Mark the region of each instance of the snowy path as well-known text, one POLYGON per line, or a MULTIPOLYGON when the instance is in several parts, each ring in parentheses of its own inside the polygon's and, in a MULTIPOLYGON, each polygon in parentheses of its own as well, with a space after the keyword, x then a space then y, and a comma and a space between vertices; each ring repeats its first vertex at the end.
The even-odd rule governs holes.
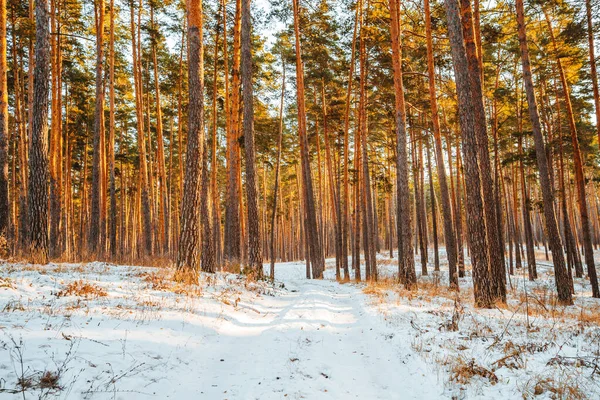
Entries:
MULTIPOLYGON (((0 314, 0 374, 5 389, 15 388, 19 368, 11 340, 22 341, 25 367, 31 373, 56 369, 65 357, 69 359, 60 381, 63 388, 55 398, 80 399, 139 399, 156 398, 187 399, 433 399, 445 397, 442 379, 411 348, 411 336, 388 324, 359 285, 349 284, 341 285, 331 280, 306 280, 302 263, 277 264, 277 279, 286 286, 273 296, 245 291, 226 283, 197 297, 152 289, 133 267, 108 266, 98 263, 82 266, 45 266, 28 270, 22 267, 1 270, 2 274, 11 278, 13 287, 0 290, 0 308, 10 303, 16 311, 0 314), (84 301, 76 297, 56 297, 57 290, 78 278, 97 285, 107 290, 108 296, 84 301), (68 358, 69 347, 74 345, 72 355, 68 358)), ((20 394, 10 394, 0 390, 0 398, 22 398, 20 394)), ((36 392, 31 392, 27 398, 37 398, 36 392)))
POLYGON ((211 347, 199 378, 206 398, 218 398, 226 392, 229 398, 252 399, 306 398, 339 399, 411 399, 438 398, 443 390, 422 361, 412 353, 409 342, 401 349, 394 348, 388 340, 392 332, 387 329, 382 317, 368 309, 366 297, 356 285, 340 285, 331 281, 307 280, 300 276, 303 272, 303 264, 290 264, 278 265, 279 276, 284 275, 284 282, 288 292, 274 299, 267 299, 254 305, 262 312, 262 321, 229 321, 231 326, 224 328, 211 347))

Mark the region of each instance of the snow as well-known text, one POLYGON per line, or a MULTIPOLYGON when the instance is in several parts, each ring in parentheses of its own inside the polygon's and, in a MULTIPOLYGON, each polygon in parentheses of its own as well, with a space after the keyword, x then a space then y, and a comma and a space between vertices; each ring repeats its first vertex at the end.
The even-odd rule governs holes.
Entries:
MULTIPOLYGON (((529 320, 523 312, 522 289, 513 290, 507 307, 481 311, 472 306, 469 278, 462 278, 460 297, 444 289, 447 275, 420 277, 420 290, 410 294, 384 278, 381 284, 335 283, 334 260, 329 260, 324 280, 306 280, 304 262, 277 263, 275 284, 247 281, 244 277, 225 273, 201 276, 199 285, 176 284, 170 279, 171 269, 114 265, 105 263, 32 265, 20 263, 0 263, 0 398, 139 399, 153 398, 204 399, 386 399, 491 398, 496 399, 531 397, 537 391, 541 398, 574 398, 579 391, 560 396, 557 388, 577 387, 591 398, 600 398, 599 371, 594 370, 600 356, 600 329, 594 319, 579 318, 583 310, 600 311, 600 302, 590 297, 584 280, 577 280, 577 304, 549 316, 535 305, 544 293, 549 297, 553 289, 550 270, 540 265, 542 279, 533 284, 516 277, 518 284, 529 288, 529 320), (483 373, 467 379, 453 374, 461 365, 477 371, 491 371, 498 381, 483 373), (90 294, 69 295, 64 290, 75 283, 91 285, 90 294), (40 377, 48 371, 59 376, 57 385, 40 385, 40 377), (22 394, 19 377, 27 378, 28 388, 22 394), (455 314, 457 330, 450 325, 455 314)), ((380 256, 380 276, 392 276, 396 268, 395 260, 380 256)))

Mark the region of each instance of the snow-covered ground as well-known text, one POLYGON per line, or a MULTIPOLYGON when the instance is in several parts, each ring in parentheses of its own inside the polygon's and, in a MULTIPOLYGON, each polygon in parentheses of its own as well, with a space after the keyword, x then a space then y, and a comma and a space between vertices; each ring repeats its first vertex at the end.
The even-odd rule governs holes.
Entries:
MULTIPOLYGON (((549 268, 540 265, 542 278, 535 285, 514 276, 507 306, 493 310, 474 310, 469 278, 463 278, 461 295, 446 291, 444 274, 420 277, 420 289, 410 294, 385 279, 379 284, 335 283, 333 267, 327 268, 325 280, 306 280, 304 262, 276 264, 276 285, 248 281, 234 274, 202 275, 199 286, 173 283, 171 269, 119 266, 104 263, 35 265, 8 263, 0 265, 0 398, 121 399, 171 398, 186 399, 316 399, 561 398, 600 398, 600 302, 590 298, 585 281, 577 280, 577 305, 565 308, 552 306, 553 287, 549 268)), ((379 261, 381 276, 391 276, 397 268, 394 260, 382 257, 379 261)))

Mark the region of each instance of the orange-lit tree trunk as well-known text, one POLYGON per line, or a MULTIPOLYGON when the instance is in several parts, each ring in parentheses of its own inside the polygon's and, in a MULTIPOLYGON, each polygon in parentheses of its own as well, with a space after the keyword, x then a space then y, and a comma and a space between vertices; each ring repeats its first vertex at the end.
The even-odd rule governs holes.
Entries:
POLYGON ((251 29, 251 0, 242 0, 241 65, 241 69, 243 93, 243 134, 245 142, 246 200, 247 215, 248 263, 248 267, 252 275, 259 278, 263 276, 262 255, 262 250, 259 221, 258 196, 256 177, 256 169, 254 135, 254 121, 252 68, 251 29))
POLYGON ((412 246, 412 233, 410 195, 409 191, 406 118, 403 81, 402 56, 402 47, 400 35, 401 29, 399 0, 389 0, 390 10, 390 28, 392 47, 395 101, 396 144, 397 190, 397 222, 399 273, 400 280, 408 289, 416 285, 416 275, 414 263, 414 256, 412 246))
MULTIPOLYGON (((8 229, 10 212, 8 190, 9 183, 8 180, 8 103, 7 72, 8 68, 7 61, 7 15, 6 0, 0 0, 0 238, 8 236, 8 229)), ((15 82, 15 86, 19 86, 19 82, 15 82)))
POLYGON ((489 260, 490 284, 492 288, 492 295, 501 302, 506 302, 506 292, 504 254, 501 244, 499 227, 494 195, 494 183, 492 179, 489 152, 486 117, 483 100, 482 82, 481 59, 478 53, 471 9, 471 0, 461 0, 461 11, 463 30, 470 84, 472 109, 474 113, 474 119, 480 177, 484 203, 484 212, 485 224, 489 254, 489 260))
POLYGON ((151 207, 149 189, 145 138, 144 129, 142 83, 141 64, 140 60, 141 56, 138 45, 138 37, 136 27, 135 19, 134 0, 131 0, 130 9, 130 17, 132 44, 132 51, 135 99, 136 118, 137 130, 137 141, 140 167, 139 174, 141 197, 141 212, 142 216, 141 227, 141 237, 143 246, 139 253, 147 255, 151 255, 153 251, 151 207))
MULTIPOLYGON (((153 68, 155 88, 156 114, 156 130, 157 152, 156 156, 158 167, 159 206, 158 215, 159 246, 162 252, 168 252, 169 234, 169 205, 167 195, 167 183, 165 159, 164 148, 161 97, 159 76, 156 49, 156 44, 157 38, 152 39, 152 48, 153 68)), ((151 4, 151 23, 153 28, 153 32, 157 32, 154 20, 154 8, 151 4)))
POLYGON ((201 0, 187 0, 186 6, 188 21, 188 71, 189 93, 188 116, 188 132, 183 195, 181 209, 181 216, 177 263, 177 270, 196 273, 198 269, 198 259, 199 237, 200 231, 198 209, 200 205, 200 197, 202 165, 202 158, 204 139, 204 99, 203 30, 203 9, 201 0))
POLYGON ((218 75, 218 47, 220 31, 217 27, 215 35, 214 54, 213 83, 212 125, 211 148, 211 167, 210 188, 212 208, 212 236, 213 234, 212 244, 214 247, 215 264, 220 264, 221 243, 220 214, 220 200, 219 190, 217 184, 217 174, 218 170, 217 159, 217 140, 218 120, 217 109, 218 75))
POLYGON ((282 55, 282 81, 280 102, 279 115, 279 119, 276 162, 275 173, 275 177, 272 210, 270 232, 270 240, 269 244, 270 248, 270 277, 271 281, 274 281, 275 273, 275 239, 276 219, 278 208, 279 177, 281 164, 282 141, 283 135, 283 114, 285 94, 286 70, 285 58, 282 55))
POLYGON ((48 4, 47 0, 37 0, 35 6, 35 24, 36 28, 35 43, 35 60, 33 70, 33 78, 31 124, 31 142, 29 148, 29 167, 28 190, 28 235, 31 259, 37 262, 46 263, 48 259, 48 188, 49 170, 47 130, 48 126, 48 105, 50 70, 50 61, 48 4))
MULTIPOLYGON (((241 0, 236 0, 236 9, 233 33, 233 55, 231 101, 228 105, 229 109, 228 119, 229 123, 227 134, 227 183, 225 213, 224 248, 224 261, 230 263, 239 264, 241 257, 241 213, 239 199, 241 194, 239 190, 240 184, 239 180, 240 170, 239 148, 240 108, 240 91, 241 87, 240 76, 240 52, 241 30, 241 0)), ((223 57, 227 60, 227 54, 223 57)))
POLYGON ((427 56, 428 78, 429 97, 431 109, 434 140, 434 144, 436 159, 436 170, 440 188, 442 212, 444 224, 444 235, 449 271, 449 278, 450 286, 454 288, 458 287, 457 255, 456 242, 452 221, 452 211, 443 155, 441 135, 436 92, 432 34, 430 9, 429 0, 425 0, 424 4, 425 10, 426 37, 427 45, 427 56))
POLYGON ((110 0, 110 21, 109 44, 109 138, 108 143, 109 185, 110 207, 108 237, 109 235, 109 247, 111 256, 115 257, 117 254, 117 205, 116 192, 115 169, 115 76, 115 70, 114 66, 115 56, 115 9, 114 0, 110 0))
POLYGON ((590 75, 592 80, 592 84, 595 108, 596 122, 596 127, 599 143, 600 141, 600 93, 598 83, 594 42, 594 38, 592 14, 591 0, 586 0, 586 15, 588 39, 588 45, 590 64, 590 75))
POLYGON ((354 77, 355 57, 356 40, 362 0, 357 0, 355 15, 351 53, 345 102, 344 121, 344 143, 343 147, 344 159, 343 175, 344 179, 344 196, 343 205, 344 211, 342 217, 342 247, 341 251, 342 265, 345 280, 350 278, 348 262, 349 230, 350 223, 349 216, 350 205, 349 182, 349 164, 350 160, 349 151, 349 137, 350 115, 352 89, 354 77))
POLYGON ((104 47, 105 5, 104 0, 96 0, 94 4, 95 8, 96 50, 96 74, 95 107, 94 128, 93 149, 92 172, 90 228, 88 242, 88 250, 91 256, 95 256, 103 253, 101 247, 101 226, 104 222, 101 217, 102 203, 105 197, 102 176, 104 144, 104 86, 103 80, 104 76, 104 47))
POLYGON ((556 57, 556 61, 563 90, 568 122, 570 130, 573 149, 573 155, 575 179, 579 212, 580 218, 585 260, 588 270, 588 274, 592 288, 592 295, 596 298, 600 298, 600 293, 594 259, 590 225, 585 187, 585 179, 583 171, 583 164, 575 120, 571 101, 569 89, 562 63, 553 31, 552 25, 548 13, 544 11, 545 16, 556 57))
POLYGON ((296 61, 296 79, 298 111, 298 130, 300 145, 302 171, 306 221, 305 231, 307 235, 310 261, 312 266, 312 277, 320 279, 323 277, 323 272, 325 267, 324 258, 317 222, 310 162, 308 140, 306 128, 306 118, 304 84, 304 72, 301 54, 300 32, 299 21, 300 17, 298 0, 293 0, 294 26, 296 61))
POLYGON ((466 51, 463 36, 458 0, 445 0, 447 21, 458 97, 459 118, 463 143, 464 165, 466 185, 466 194, 468 218, 467 223, 472 264, 475 302, 476 306, 488 308, 493 306, 494 299, 490 283, 488 246, 486 232, 482 227, 486 226, 483 201, 481 191, 481 179, 478 161, 478 145, 476 137, 471 83, 466 51))

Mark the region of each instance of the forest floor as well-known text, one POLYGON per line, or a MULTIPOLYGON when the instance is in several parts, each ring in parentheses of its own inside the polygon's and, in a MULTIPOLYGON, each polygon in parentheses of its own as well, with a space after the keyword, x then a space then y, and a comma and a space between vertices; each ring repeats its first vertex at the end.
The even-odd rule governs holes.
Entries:
POLYGON ((590 290, 583 279, 576 280, 576 305, 569 307, 556 306, 550 264, 539 265, 540 279, 532 284, 518 274, 512 278, 508 304, 492 310, 474 309, 469 277, 462 278, 460 295, 447 290, 444 272, 419 277, 419 290, 408 293, 393 284, 396 261, 383 257, 379 259, 381 282, 374 284, 334 282, 334 260, 329 260, 325 280, 306 280, 304 263, 277 263, 275 285, 251 281, 233 274, 202 275, 198 286, 173 283, 171 269, 112 265, 105 263, 35 265, 19 263, 0 263, 0 398, 119 399, 173 398, 182 399, 313 399, 562 398, 600 398, 600 301, 590 298, 590 290))

